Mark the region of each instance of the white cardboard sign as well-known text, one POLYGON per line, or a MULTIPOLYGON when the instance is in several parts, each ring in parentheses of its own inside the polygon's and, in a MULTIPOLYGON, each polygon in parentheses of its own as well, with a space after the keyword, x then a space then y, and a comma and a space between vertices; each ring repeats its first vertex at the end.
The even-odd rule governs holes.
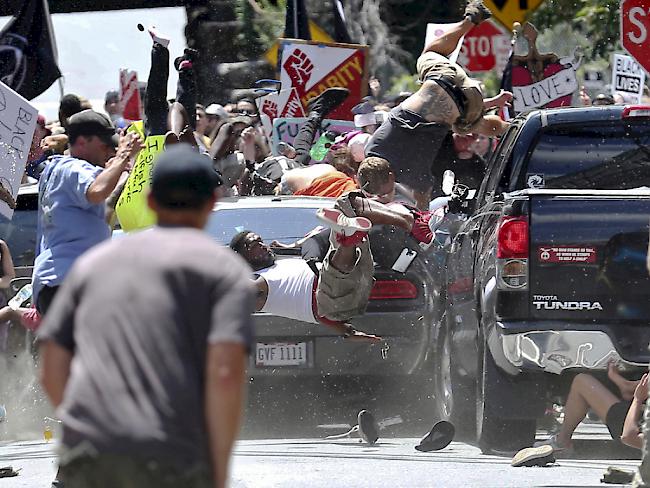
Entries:
POLYGON ((13 210, 7 202, 10 195, 14 202, 17 197, 37 122, 38 111, 25 99, 6 85, 0 82, 0 185, 4 188, 0 188, 0 214, 8 219, 12 218, 13 210))
POLYGON ((619 54, 614 54, 612 66, 612 95, 621 94, 626 103, 640 103, 642 98, 645 81, 645 71, 631 56, 619 54))

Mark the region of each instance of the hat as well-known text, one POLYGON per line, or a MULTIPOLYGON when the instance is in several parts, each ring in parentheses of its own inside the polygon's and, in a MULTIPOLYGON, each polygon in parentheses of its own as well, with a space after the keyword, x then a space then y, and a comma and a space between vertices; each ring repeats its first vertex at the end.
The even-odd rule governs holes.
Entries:
POLYGON ((228 114, 222 105, 218 104, 211 104, 205 109, 205 113, 208 115, 216 116, 220 118, 227 119, 229 115, 228 114))
POLYGON ((115 129, 109 117, 90 109, 87 109, 73 115, 68 119, 67 132, 71 141, 80 136, 97 136, 105 143, 116 148, 119 142, 119 136, 115 133, 115 129))
POLYGON ((162 152, 155 160, 151 184, 151 196, 162 206, 169 208, 191 209, 200 207, 214 195, 214 190, 222 183, 222 179, 212 165, 211 159, 207 156, 199 153, 187 144, 178 144, 162 152))

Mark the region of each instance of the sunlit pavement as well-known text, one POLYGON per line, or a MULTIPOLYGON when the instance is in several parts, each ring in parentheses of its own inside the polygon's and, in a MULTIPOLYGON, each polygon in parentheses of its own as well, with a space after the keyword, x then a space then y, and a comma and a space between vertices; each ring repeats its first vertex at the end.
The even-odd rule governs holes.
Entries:
MULTIPOLYGON (((568 459, 559 459, 554 466, 543 468, 511 468, 510 457, 480 455, 478 448, 456 441, 442 451, 431 453, 421 453, 413 450, 419 439, 381 437, 375 446, 367 446, 354 437, 332 441, 312 438, 308 439, 245 440, 238 442, 231 470, 231 486, 236 488, 285 487, 436 487, 578 487, 625 486, 600 484, 600 477, 610 464, 631 471, 639 462, 629 458, 629 453, 612 448, 603 425, 582 425, 577 435, 575 455, 568 459)), ((0 479, 0 488, 47 487, 56 470, 55 443, 32 441, 0 444, 0 467, 10 465, 21 471, 18 477, 0 479)))

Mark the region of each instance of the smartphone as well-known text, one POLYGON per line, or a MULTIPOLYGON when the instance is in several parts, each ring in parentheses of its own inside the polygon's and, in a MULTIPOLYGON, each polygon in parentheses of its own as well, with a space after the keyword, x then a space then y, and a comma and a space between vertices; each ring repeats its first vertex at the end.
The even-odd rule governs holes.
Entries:
POLYGON ((397 259, 392 266, 392 270, 404 273, 408 268, 417 255, 417 252, 408 248, 404 248, 397 259))

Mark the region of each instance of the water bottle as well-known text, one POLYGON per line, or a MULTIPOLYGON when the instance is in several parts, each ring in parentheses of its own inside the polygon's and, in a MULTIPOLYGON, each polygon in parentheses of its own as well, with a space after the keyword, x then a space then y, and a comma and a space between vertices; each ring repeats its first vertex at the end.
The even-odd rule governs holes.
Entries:
POLYGON ((26 301, 32 297, 32 287, 31 282, 22 287, 18 292, 13 298, 9 300, 8 305, 12 310, 16 310, 26 301))

